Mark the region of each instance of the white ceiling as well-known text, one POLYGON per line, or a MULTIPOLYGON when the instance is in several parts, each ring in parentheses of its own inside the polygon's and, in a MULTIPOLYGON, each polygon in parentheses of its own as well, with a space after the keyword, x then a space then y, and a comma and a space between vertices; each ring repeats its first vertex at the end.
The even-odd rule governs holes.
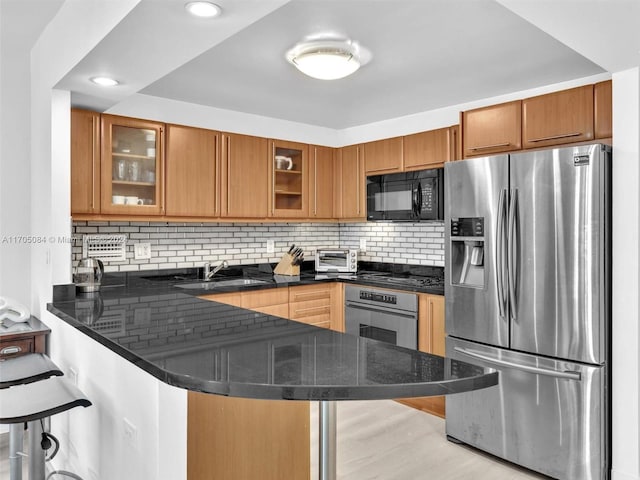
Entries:
POLYGON ((193 19, 182 9, 186 0, 141 0, 115 28, 59 83, 58 88, 71 90, 74 105, 103 111, 137 93, 330 128, 341 129, 576 79, 638 65, 640 46, 640 29, 634 26, 640 16, 639 0, 340 0, 218 0, 224 15, 214 20, 193 19), (322 34, 345 35, 372 51, 372 61, 349 78, 326 82, 305 77, 285 61, 284 53, 298 41, 322 34), (86 80, 95 74, 112 74, 123 83, 113 89, 100 89, 86 80))

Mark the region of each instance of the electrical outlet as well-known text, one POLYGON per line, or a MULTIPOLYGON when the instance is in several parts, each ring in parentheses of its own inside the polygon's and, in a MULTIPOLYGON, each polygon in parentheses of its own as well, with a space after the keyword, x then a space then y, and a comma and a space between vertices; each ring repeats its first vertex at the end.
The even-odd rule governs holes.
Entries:
POLYGON ((365 238, 360 238, 359 244, 359 248, 361 252, 366 252, 367 248, 367 239, 365 238))
POLYGON ((151 243, 138 243, 134 245, 134 257, 136 260, 149 259, 151 258, 151 243))
POLYGON ((274 253, 275 251, 275 243, 273 239, 268 239, 266 242, 266 252, 269 253, 274 253))
POLYGON ((129 445, 133 447, 137 447, 138 432, 136 426, 126 418, 123 418, 123 435, 125 440, 129 445))

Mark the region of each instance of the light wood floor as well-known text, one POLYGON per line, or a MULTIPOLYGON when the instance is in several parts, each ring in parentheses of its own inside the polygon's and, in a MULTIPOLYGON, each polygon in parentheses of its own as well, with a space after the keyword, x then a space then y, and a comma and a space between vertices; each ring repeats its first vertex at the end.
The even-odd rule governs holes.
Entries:
MULTIPOLYGON (((337 449, 337 475, 340 480, 470 480, 539 480, 548 478, 514 466, 483 454, 473 449, 446 441, 444 419, 421 412, 393 401, 338 402, 337 449)), ((317 446, 317 409, 312 404, 312 449, 317 446)), ((317 479, 318 455, 316 449, 312 454, 312 480, 317 479)))
MULTIPOLYGON (((338 402, 338 430, 337 473, 340 480, 535 480, 546 478, 505 463, 464 446, 454 444, 446 440, 444 432, 444 420, 392 401, 338 402)), ((312 465, 311 480, 317 479, 318 458, 317 449, 317 404, 313 401, 311 411, 312 441, 312 465)), ((8 443, 9 433, 0 435, 0 479, 8 479, 8 443)), ((26 460, 23 468, 26 473, 26 460)))

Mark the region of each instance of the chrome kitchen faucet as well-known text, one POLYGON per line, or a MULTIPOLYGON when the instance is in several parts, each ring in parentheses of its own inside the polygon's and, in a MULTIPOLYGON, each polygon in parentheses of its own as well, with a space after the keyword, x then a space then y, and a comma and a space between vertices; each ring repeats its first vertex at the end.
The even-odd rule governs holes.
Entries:
POLYGON ((206 280, 210 280, 216 273, 222 269, 226 269, 229 265, 227 261, 223 260, 220 264, 213 269, 211 269, 211 263, 207 262, 204 266, 204 279, 206 280))

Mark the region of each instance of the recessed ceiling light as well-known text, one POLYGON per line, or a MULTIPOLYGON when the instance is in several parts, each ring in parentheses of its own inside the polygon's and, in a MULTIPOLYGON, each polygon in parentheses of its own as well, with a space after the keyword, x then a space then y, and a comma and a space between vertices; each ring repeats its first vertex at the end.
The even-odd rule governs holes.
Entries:
POLYGON ((185 9, 191 14, 198 17, 208 18, 212 18, 218 16, 221 12, 221 8, 217 5, 213 3, 205 1, 193 1, 185 4, 185 9))
POLYGON ((331 80, 343 78, 353 73, 372 58, 369 51, 350 41, 326 40, 316 40, 298 44, 286 53, 287 60, 303 73, 316 79, 331 80))
POLYGON ((90 80, 94 83, 101 86, 114 86, 119 84, 120 83, 116 80, 108 77, 97 76, 99 77, 92 77, 90 80))

